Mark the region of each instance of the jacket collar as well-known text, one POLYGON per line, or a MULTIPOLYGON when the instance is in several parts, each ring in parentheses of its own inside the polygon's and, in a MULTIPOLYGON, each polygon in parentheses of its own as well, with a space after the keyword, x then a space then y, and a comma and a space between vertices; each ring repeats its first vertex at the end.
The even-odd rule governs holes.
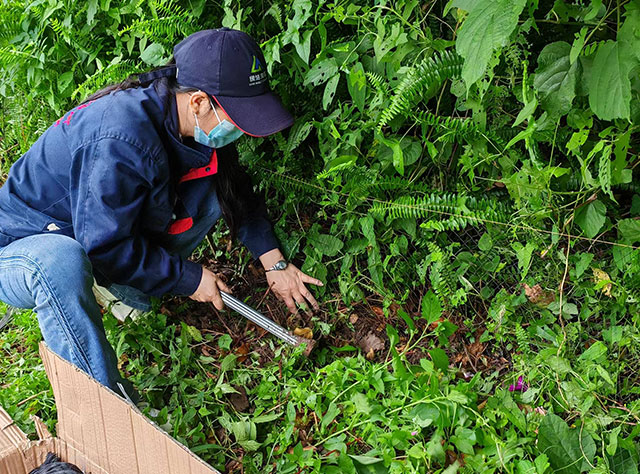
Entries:
POLYGON ((175 95, 169 91, 165 81, 159 80, 154 82, 155 89, 162 104, 165 112, 164 126, 168 137, 168 143, 173 155, 179 160, 179 172, 181 175, 186 174, 190 169, 203 167, 209 163, 213 149, 197 143, 192 137, 179 138, 179 134, 177 106, 175 95))

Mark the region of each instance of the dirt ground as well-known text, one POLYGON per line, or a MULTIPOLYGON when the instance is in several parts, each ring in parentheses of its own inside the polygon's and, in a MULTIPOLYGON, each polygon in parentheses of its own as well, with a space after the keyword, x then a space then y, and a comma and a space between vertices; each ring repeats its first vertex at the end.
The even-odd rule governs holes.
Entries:
MULTIPOLYGON (((222 274, 236 297, 290 331, 308 338, 311 334, 316 344, 310 359, 321 347, 353 349, 339 352, 337 356, 353 354, 355 349, 361 351, 367 359, 382 363, 389 355, 390 342, 386 329, 387 325, 393 326, 400 337, 395 349, 402 351, 409 339, 409 328, 403 318, 398 315, 399 305, 391 304, 388 316, 384 314, 381 297, 374 295, 367 296, 366 301, 346 307, 338 294, 327 295, 320 303, 320 310, 311 315, 302 311, 293 316, 268 288, 265 273, 259 265, 251 262, 243 275, 237 275, 232 265, 224 261, 206 260, 201 262, 217 273, 222 274), (328 334, 322 336, 319 326, 320 321, 331 328, 328 334)), ((212 304, 197 303, 187 298, 173 298, 164 302, 162 312, 197 328, 202 332, 217 335, 230 334, 232 341, 231 350, 239 356, 239 361, 243 362, 250 353, 258 353, 260 365, 268 364, 273 358, 272 350, 264 340, 275 337, 231 310, 217 311, 212 304)), ((479 341, 484 329, 484 318, 478 313, 471 328, 464 325, 462 317, 449 313, 446 318, 459 328, 449 337, 449 343, 446 349, 451 367, 455 367, 460 378, 469 379, 478 372, 507 370, 511 365, 508 355, 479 341)), ((433 346, 436 328, 441 321, 436 321, 427 327, 427 322, 421 317, 420 304, 427 287, 419 291, 414 291, 402 308, 414 322, 417 335, 425 331, 432 332, 417 345, 405 353, 409 363, 418 363, 421 358, 430 357, 429 351, 433 346)), ((217 345, 203 344, 197 347, 206 356, 216 356, 220 351, 217 345)))

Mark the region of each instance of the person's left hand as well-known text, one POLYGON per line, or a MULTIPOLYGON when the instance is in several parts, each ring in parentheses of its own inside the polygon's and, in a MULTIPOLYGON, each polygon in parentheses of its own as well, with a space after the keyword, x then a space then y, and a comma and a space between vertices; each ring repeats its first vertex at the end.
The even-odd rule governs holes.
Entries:
POLYGON ((304 273, 291 263, 283 270, 277 270, 266 272, 267 281, 277 298, 285 303, 291 313, 296 314, 298 311, 296 307, 296 303, 302 308, 306 310, 308 302, 314 310, 319 310, 319 305, 309 290, 306 288, 305 283, 311 284, 319 286, 323 286, 322 282, 304 273))

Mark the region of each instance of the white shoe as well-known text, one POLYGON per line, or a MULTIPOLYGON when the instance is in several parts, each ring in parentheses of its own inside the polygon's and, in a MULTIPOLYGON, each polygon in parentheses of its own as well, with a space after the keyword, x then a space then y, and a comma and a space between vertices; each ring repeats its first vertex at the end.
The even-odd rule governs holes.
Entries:
POLYGON ((124 322, 127 317, 129 317, 133 320, 135 320, 144 312, 129 306, 116 298, 108 289, 97 284, 94 279, 94 284, 92 289, 98 303, 105 309, 109 310, 119 321, 124 322))

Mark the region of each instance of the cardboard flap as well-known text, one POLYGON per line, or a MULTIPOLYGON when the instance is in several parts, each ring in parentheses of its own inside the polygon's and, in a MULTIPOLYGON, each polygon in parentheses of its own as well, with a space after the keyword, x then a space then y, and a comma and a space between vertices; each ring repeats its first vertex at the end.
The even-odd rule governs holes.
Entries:
POLYGON ((55 396, 58 415, 57 436, 72 450, 80 451, 93 465, 110 474, 221 474, 150 421, 135 407, 76 367, 51 351, 45 344, 40 343, 40 353, 55 396))
POLYGON ((6 411, 0 406, 0 454, 8 449, 21 448, 28 442, 28 439, 24 432, 18 427, 6 411))
POLYGON ((44 422, 37 416, 31 415, 30 419, 33 421, 36 431, 39 440, 43 440, 47 439, 52 438, 52 436, 44 422))

